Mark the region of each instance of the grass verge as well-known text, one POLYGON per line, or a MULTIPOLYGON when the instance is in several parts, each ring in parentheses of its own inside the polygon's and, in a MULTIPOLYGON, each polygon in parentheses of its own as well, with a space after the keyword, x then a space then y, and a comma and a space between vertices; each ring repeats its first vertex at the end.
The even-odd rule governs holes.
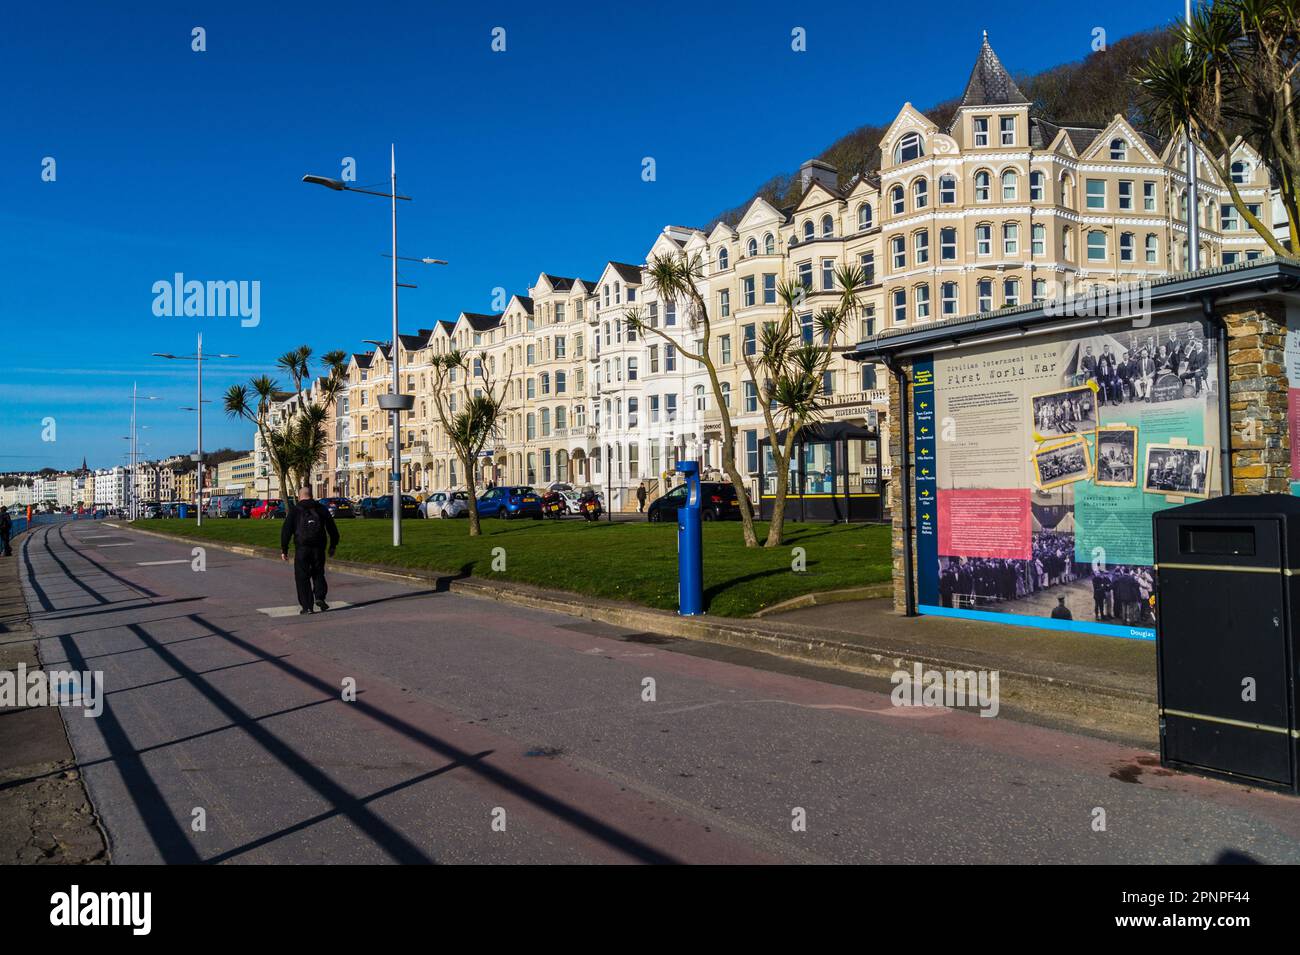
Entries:
MULTIPOLYGON (((588 523, 582 521, 484 520, 482 537, 470 538, 465 521, 415 520, 404 522, 403 547, 393 548, 388 520, 339 520, 341 539, 336 558, 380 565, 518 581, 573 593, 627 601, 657 609, 677 609, 676 525, 634 522, 588 523), (494 559, 505 568, 494 572, 494 559)), ((889 580, 892 568, 889 527, 881 525, 786 524, 784 547, 748 549, 743 544, 739 523, 729 522, 703 525, 705 602, 709 614, 744 618, 763 608, 808 593, 857 587, 889 580), (804 550, 805 571, 795 572, 796 547, 804 550)), ((166 519, 137 522, 144 529, 229 543, 279 548, 280 521, 208 519, 200 529, 192 520, 166 519)), ((757 525, 760 541, 766 533, 766 525, 757 525)))

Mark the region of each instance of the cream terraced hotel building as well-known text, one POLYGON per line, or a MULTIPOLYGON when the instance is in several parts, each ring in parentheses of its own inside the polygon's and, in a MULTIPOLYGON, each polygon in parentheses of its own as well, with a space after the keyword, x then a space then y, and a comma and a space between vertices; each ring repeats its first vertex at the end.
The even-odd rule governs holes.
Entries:
MULTIPOLYGON (((882 330, 1010 307, 1183 271, 1188 264, 1187 187, 1181 140, 1159 143, 1116 116, 1106 127, 1060 126, 1037 116, 985 38, 955 116, 946 130, 906 103, 882 138, 880 172, 841 183, 835 168, 812 160, 801 167, 801 201, 785 209, 756 197, 733 226, 721 222, 709 231, 668 225, 649 245, 642 263, 607 262, 590 280, 541 273, 525 295, 513 295, 500 314, 466 313, 349 360, 348 387, 331 426, 336 444, 318 475, 316 493, 358 496, 387 493, 391 426, 377 396, 391 389, 391 347, 400 349, 402 386, 416 401, 401 423, 403 489, 413 493, 462 487, 466 478, 441 428, 431 395, 430 358, 453 349, 484 356, 494 377, 510 379, 501 432, 478 464, 478 484, 591 483, 610 490, 615 509, 635 508, 635 488, 643 481, 653 498, 678 459, 698 459, 705 471, 721 471, 721 421, 704 368, 653 334, 637 336, 623 321, 629 307, 694 351, 684 303, 661 300, 645 285, 644 264, 664 254, 698 255, 705 266, 700 289, 711 311, 711 348, 737 432, 737 462, 756 499, 762 419, 741 355, 755 346, 762 323, 781 317, 777 288, 783 279, 800 279, 808 291, 800 318, 811 341, 813 313, 836 299, 835 268, 844 263, 861 265, 868 279, 860 322, 833 345, 842 350, 882 330)), ((1212 167, 1202 158, 1198 174, 1201 267, 1261 257, 1266 245, 1239 217, 1212 167)), ((888 427, 884 370, 837 358, 824 380, 825 419, 888 427)), ((1266 170, 1248 146, 1239 143, 1229 168, 1244 198, 1285 233, 1266 170)), ((851 491, 890 470, 864 447, 850 456, 851 491)))

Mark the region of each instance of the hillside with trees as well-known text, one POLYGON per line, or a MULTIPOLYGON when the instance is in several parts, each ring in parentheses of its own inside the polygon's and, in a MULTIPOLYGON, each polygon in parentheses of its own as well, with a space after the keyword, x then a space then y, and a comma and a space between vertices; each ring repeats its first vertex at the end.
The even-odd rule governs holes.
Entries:
MULTIPOLYGON (((1145 113, 1133 75, 1153 51, 1173 43, 1173 33, 1167 28, 1149 30, 1120 39, 1080 61, 1063 64, 1035 74, 1017 74, 1014 79, 1033 104, 1034 114, 1059 125, 1104 126, 1116 113, 1125 116, 1139 131, 1160 134, 1157 124, 1145 113)), ((814 157, 836 167, 842 188, 859 176, 877 171, 880 164, 879 144, 888 125, 866 125, 849 132, 814 157)), ((734 225, 755 196, 761 196, 780 208, 796 204, 801 197, 798 168, 772 177, 744 202, 715 216, 704 227, 706 231, 721 220, 734 225)), ((957 110, 960 88, 955 97, 920 111, 942 128, 946 128, 957 110)))

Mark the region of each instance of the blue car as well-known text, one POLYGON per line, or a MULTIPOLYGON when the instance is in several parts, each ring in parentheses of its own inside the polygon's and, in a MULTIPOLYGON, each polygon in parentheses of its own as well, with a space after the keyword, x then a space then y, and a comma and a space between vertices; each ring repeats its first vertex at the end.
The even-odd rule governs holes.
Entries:
POLYGON ((500 487, 487 491, 478 498, 477 504, 478 512, 481 517, 497 516, 506 520, 521 516, 530 516, 537 520, 542 518, 542 510, 540 497, 532 487, 522 486, 500 487))

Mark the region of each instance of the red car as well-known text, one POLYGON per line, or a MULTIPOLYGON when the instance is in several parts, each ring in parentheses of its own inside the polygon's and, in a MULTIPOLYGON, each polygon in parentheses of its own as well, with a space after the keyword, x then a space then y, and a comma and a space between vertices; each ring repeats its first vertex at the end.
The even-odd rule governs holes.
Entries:
POLYGON ((250 517, 254 519, 285 518, 285 510, 282 501, 271 499, 262 501, 250 510, 250 517))

